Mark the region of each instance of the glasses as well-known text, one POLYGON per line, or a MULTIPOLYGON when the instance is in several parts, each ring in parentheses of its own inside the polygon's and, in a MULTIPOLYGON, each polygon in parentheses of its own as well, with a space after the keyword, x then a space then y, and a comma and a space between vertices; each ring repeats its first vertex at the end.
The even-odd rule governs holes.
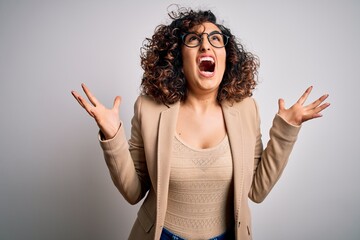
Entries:
POLYGON ((202 35, 206 34, 209 42, 212 46, 216 48, 220 48, 225 47, 228 42, 229 36, 226 35, 216 31, 215 32, 198 34, 194 33, 186 33, 181 36, 183 43, 188 47, 193 48, 199 46, 202 42, 203 40, 202 35))

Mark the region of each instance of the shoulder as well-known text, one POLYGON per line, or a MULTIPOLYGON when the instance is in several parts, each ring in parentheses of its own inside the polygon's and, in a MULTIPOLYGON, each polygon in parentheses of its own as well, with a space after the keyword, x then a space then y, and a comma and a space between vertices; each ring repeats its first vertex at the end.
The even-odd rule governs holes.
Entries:
POLYGON ((145 117, 143 116, 145 115, 152 118, 158 116, 164 111, 173 108, 173 107, 178 105, 178 103, 167 105, 163 103, 160 103, 154 100, 152 97, 144 95, 139 95, 136 101, 134 106, 134 110, 135 114, 141 117, 145 117))
POLYGON ((151 97, 146 95, 139 95, 136 100, 135 104, 135 108, 140 109, 144 109, 142 108, 157 110, 155 109, 162 110, 169 108, 165 104, 157 102, 151 97))
POLYGON ((256 102, 254 98, 250 97, 248 97, 239 102, 235 102, 231 103, 232 102, 226 102, 222 103, 223 111, 237 116, 244 122, 246 122, 250 125, 256 125, 260 123, 260 117, 258 107, 256 102))
POLYGON ((236 111, 241 111, 239 112, 246 111, 250 111, 250 112, 254 111, 255 114, 258 110, 258 107, 256 102, 254 98, 250 97, 248 97, 239 102, 233 102, 233 103, 225 101, 226 102, 222 103, 223 107, 228 108, 230 108, 236 111))

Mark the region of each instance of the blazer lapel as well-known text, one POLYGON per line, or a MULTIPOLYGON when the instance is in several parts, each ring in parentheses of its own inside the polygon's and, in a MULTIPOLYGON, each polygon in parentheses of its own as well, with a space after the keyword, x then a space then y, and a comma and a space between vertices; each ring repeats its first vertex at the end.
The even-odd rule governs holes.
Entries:
POLYGON ((242 118, 241 113, 234 108, 229 102, 222 103, 222 108, 223 112, 228 135, 231 149, 233 163, 234 183, 234 201, 235 217, 235 221, 238 221, 240 203, 243 192, 244 178, 244 155, 245 153, 243 136, 244 130, 243 132, 242 118))
POLYGON ((164 110, 160 115, 159 125, 158 142, 157 157, 158 155, 157 166, 157 213, 156 226, 161 227, 156 230, 156 235, 154 236, 159 236, 165 216, 167 203, 169 183, 170 173, 170 164, 173 140, 176 129, 177 118, 179 110, 180 102, 170 105, 168 109, 164 110))

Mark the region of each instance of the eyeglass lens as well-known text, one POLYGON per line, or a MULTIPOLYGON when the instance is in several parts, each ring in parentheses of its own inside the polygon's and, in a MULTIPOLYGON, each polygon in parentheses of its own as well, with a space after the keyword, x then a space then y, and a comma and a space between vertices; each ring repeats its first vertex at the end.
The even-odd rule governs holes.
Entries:
POLYGON ((224 42, 228 39, 220 33, 209 33, 211 34, 204 33, 200 35, 193 33, 188 33, 184 38, 184 44, 190 47, 196 47, 200 45, 203 40, 202 39, 202 35, 205 34, 207 35, 207 38, 211 45, 215 47, 220 48, 225 46, 227 42, 224 42))

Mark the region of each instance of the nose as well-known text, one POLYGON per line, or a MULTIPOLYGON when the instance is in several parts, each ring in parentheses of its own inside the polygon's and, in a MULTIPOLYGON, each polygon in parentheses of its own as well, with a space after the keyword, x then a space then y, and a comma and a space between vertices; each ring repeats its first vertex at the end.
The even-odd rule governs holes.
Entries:
POLYGON ((202 37, 202 40, 200 45, 200 49, 202 52, 205 51, 210 50, 210 43, 208 39, 208 35, 205 33, 203 33, 201 37, 202 37))

